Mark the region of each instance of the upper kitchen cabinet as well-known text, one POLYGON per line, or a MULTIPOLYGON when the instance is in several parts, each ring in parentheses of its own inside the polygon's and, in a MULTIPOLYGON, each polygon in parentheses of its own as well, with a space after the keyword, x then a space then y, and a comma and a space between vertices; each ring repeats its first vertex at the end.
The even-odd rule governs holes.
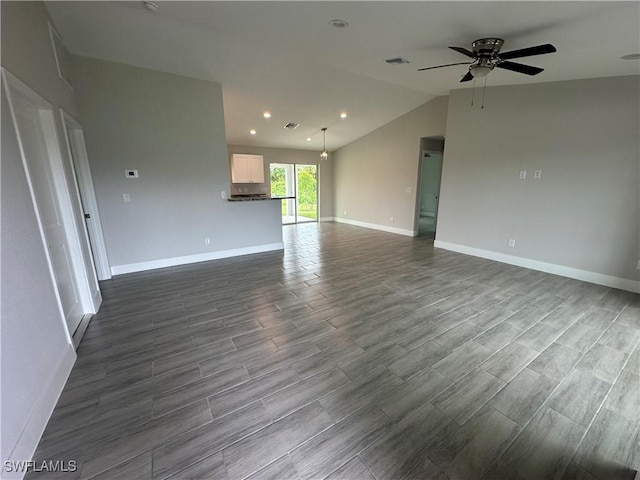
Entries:
POLYGON ((232 183, 264 183, 264 164, 262 155, 240 154, 233 154, 231 164, 232 183))

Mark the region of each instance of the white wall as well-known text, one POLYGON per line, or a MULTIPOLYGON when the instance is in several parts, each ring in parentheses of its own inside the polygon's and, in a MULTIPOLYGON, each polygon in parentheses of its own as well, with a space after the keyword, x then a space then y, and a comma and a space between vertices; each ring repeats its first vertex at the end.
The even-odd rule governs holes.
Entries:
POLYGON ((419 183, 418 172, 421 153, 421 138, 429 136, 443 136, 445 132, 447 109, 447 97, 438 97, 359 139, 335 151, 333 156, 334 166, 334 215, 338 221, 343 221, 408 235, 414 234, 417 191, 419 183), (406 188, 411 188, 411 193, 407 193, 406 188))
MULTIPOLYGON (((300 164, 318 165, 319 203, 319 213, 318 218, 329 217, 333 217, 333 164, 331 153, 326 161, 320 161, 319 155, 318 151, 264 147, 260 147, 236 145, 227 145, 229 156, 235 153, 239 153, 263 155, 265 167, 265 175, 266 183, 263 185, 242 185, 243 188, 248 188, 247 193, 263 193, 260 188, 262 186, 269 187, 269 180, 270 176, 269 163, 300 164)), ((232 193, 240 193, 232 183, 232 193)))
POLYGON ((173 264, 277 248, 283 243, 280 218, 274 202, 233 203, 221 198, 221 191, 230 191, 230 173, 226 146, 221 88, 220 84, 84 57, 72 56, 72 69, 75 80, 79 109, 82 115, 87 146, 109 259, 115 274, 173 264), (125 169, 138 169, 139 179, 125 179, 125 169), (130 203, 123 203, 124 193, 130 194, 130 203), (210 237, 211 244, 205 246, 204 237, 210 237))
POLYGON ((629 289, 637 288, 638 272, 636 267, 640 254, 640 158, 639 151, 640 77, 635 76, 528 85, 487 88, 484 110, 470 106, 470 90, 454 90, 450 95, 436 245, 552 271, 574 277, 629 289), (507 248, 508 239, 516 239, 516 248, 507 248), (542 179, 534 180, 534 170, 542 170, 542 179), (518 179, 521 170, 527 170, 527 180, 518 179))
MULTIPOLYGON (((6 460, 27 460, 31 458, 72 366, 75 356, 55 295, 55 288, 51 278, 20 154, 16 135, 3 88, 2 97, 1 209, 0 215, 1 249, 0 265, 1 317, 1 412, 2 422, 0 448, 1 468, 6 460)), ((72 91, 58 79, 49 38, 47 11, 41 2, 1 2, 2 35, 2 65, 56 107, 62 107, 72 115, 76 113, 72 91)), ((60 121, 56 117, 58 133, 62 132, 60 121)), ((70 164, 65 157, 65 167, 70 164)))

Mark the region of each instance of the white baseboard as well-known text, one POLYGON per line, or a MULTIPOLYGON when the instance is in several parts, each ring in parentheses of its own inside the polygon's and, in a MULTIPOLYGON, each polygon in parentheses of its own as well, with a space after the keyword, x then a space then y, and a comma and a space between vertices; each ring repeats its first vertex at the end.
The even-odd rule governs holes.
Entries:
POLYGON ((280 241, 279 243, 267 244, 205 253, 185 256, 176 257, 137 263, 112 266, 111 269, 112 275, 118 275, 161 268, 213 260, 251 254, 259 253, 284 249, 284 244, 280 241))
MULTIPOLYGON (((75 352, 71 345, 67 345, 57 367, 47 383, 43 388, 39 397, 14 447, 5 460, 11 462, 27 461, 32 459, 44 431, 75 362, 76 356, 75 352)), ((4 472, 3 465, 1 477, 5 479, 22 479, 25 472, 4 472)))
POLYGON ((392 227, 353 220, 343 218, 335 217, 333 221, 346 224, 387 232, 397 234, 408 236, 416 236, 417 232, 410 230, 392 227))
POLYGON ((437 240, 435 240, 434 247, 474 256, 522 267, 553 274, 587 282, 636 293, 640 293, 640 281, 631 280, 569 267, 500 253, 437 240))
POLYGON ((89 313, 97 313, 103 300, 101 294, 101 292, 98 288, 94 294, 92 299, 93 303, 93 311, 89 313))
POLYGON ((320 217, 319 220, 321 222, 333 222, 335 221, 335 217, 320 217))

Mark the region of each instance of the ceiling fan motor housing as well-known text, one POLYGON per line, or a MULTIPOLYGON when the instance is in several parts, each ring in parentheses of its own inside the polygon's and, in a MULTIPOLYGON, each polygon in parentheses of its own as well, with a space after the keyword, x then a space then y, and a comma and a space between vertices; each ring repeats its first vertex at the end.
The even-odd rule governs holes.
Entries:
POLYGON ((476 40, 472 43, 472 49, 475 54, 479 57, 487 57, 492 58, 496 56, 499 52, 501 48, 504 43, 504 40, 500 38, 484 38, 476 40))

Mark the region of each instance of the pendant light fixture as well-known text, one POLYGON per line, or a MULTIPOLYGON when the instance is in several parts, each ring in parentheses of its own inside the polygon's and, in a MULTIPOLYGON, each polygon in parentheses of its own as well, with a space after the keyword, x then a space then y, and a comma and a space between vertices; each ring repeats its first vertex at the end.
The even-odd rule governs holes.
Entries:
POLYGON ((328 152, 326 148, 326 133, 327 127, 325 127, 321 129, 323 133, 323 149, 320 154, 321 161, 322 160, 327 160, 328 158, 328 152))

